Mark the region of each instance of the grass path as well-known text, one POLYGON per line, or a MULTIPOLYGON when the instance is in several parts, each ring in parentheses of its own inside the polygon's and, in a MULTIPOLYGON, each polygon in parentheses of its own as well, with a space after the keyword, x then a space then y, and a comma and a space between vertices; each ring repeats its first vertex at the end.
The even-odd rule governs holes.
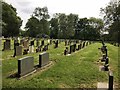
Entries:
MULTIPOLYGON (((99 43, 95 43, 88 46, 75 53, 74 53, 69 56, 65 56, 63 55, 63 51, 65 48, 64 43, 61 43, 57 49, 53 49, 53 46, 51 45, 48 51, 50 54, 50 60, 54 61, 55 63, 52 67, 45 71, 44 71, 41 73, 34 74, 24 79, 18 80, 15 78, 6 78, 12 73, 18 72, 17 71, 17 59, 22 57, 24 56, 20 56, 15 58, 9 57, 11 58, 7 58, 7 55, 12 54, 12 51, 7 51, 3 52, 3 58, 4 60, 2 61, 3 65, 3 87, 5 88, 9 88, 9 87, 13 88, 17 87, 18 88, 25 88, 23 87, 32 88, 96 88, 97 84, 97 82, 102 81, 106 81, 108 80, 107 75, 108 74, 104 72, 100 72, 99 69, 98 65, 96 63, 100 56, 98 49, 103 44, 99 43)), ((118 48, 109 44, 107 44, 108 48, 108 54, 110 58, 110 64, 111 68, 114 72, 115 78, 114 82, 119 83, 117 82, 118 80, 118 64, 117 60, 118 60, 117 52, 118 48)), ((36 54, 29 54, 29 55, 33 56, 35 60, 35 64, 38 64, 38 59, 39 53, 34 53, 36 54)))

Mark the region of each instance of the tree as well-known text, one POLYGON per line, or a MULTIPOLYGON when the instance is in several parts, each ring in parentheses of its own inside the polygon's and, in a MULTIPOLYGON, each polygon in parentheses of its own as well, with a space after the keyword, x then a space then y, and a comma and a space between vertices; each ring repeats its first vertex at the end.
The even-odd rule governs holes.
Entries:
POLYGON ((17 15, 16 8, 15 8, 11 5, 8 4, 4 2, 2 2, 2 34, 4 37, 8 37, 13 36, 11 37, 16 36, 20 35, 19 34, 20 28, 22 24, 22 21, 20 17, 18 16, 17 15))
POLYGON ((54 39, 58 38, 58 33, 59 27, 58 18, 56 17, 57 13, 50 21, 50 37, 52 38, 56 38, 54 39))
POLYGON ((25 27, 27 31, 27 34, 32 37, 35 37, 39 35, 49 35, 50 33, 49 28, 50 30, 50 26, 48 20, 50 17, 48 13, 48 11, 47 7, 43 7, 43 8, 38 7, 36 8, 35 9, 30 19, 28 19, 28 22, 27 22, 25 27))
POLYGON ((29 20, 28 18, 28 22, 26 23, 26 27, 24 27, 28 30, 26 30, 26 34, 31 37, 36 37, 37 33, 38 34, 43 32, 38 29, 42 26, 38 23, 40 23, 38 19, 32 16, 29 20))
POLYGON ((105 30, 107 30, 109 33, 108 37, 109 35, 109 40, 116 41, 120 40, 118 38, 119 35, 118 34, 120 31, 120 1, 110 1, 110 2, 105 8, 101 8, 101 14, 103 15, 103 19, 105 24, 105 28, 104 26, 105 30))

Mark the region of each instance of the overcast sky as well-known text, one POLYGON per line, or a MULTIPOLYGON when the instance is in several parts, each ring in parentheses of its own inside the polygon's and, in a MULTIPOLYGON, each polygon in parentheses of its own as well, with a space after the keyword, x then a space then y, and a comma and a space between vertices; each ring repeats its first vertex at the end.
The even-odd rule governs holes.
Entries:
POLYGON ((3 0, 6 2, 10 4, 17 9, 18 16, 20 16, 23 21, 23 23, 22 27, 23 29, 27 21, 27 19, 29 19, 33 12, 36 7, 42 7, 47 6, 48 8, 49 14, 51 15, 55 13, 63 13, 70 14, 68 13, 78 14, 79 16, 79 18, 88 17, 86 18, 92 17, 101 18, 100 15, 100 8, 104 7, 111 1, 109 0, 3 0))

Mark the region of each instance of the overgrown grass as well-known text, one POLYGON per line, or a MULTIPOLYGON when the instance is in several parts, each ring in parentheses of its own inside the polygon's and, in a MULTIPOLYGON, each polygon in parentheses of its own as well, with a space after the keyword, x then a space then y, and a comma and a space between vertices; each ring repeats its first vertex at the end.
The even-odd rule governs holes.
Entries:
MULTIPOLYGON (((63 41, 62 43, 60 43, 58 48, 54 49, 54 45, 50 45, 49 50, 46 52, 49 52, 50 58, 54 63, 54 65, 50 68, 42 72, 38 72, 23 79, 19 80, 18 80, 15 78, 10 78, 9 75, 10 75, 17 72, 17 60, 20 58, 27 56, 33 56, 34 58, 35 65, 39 64, 38 63, 39 55, 41 53, 37 53, 20 56, 14 58, 10 56, 13 55, 13 50, 3 51, 2 57, 3 59, 2 63, 3 73, 3 88, 25 88, 23 87, 32 88, 96 88, 97 86, 97 82, 102 82, 100 81, 107 82, 108 80, 108 74, 105 72, 100 72, 99 69, 99 65, 96 63, 100 56, 98 48, 102 46, 102 44, 100 43, 95 43, 88 46, 74 53, 73 53, 69 56, 65 56, 64 57, 63 52, 65 48, 63 41)), ((110 58, 110 66, 113 71, 115 79, 114 80, 115 83, 118 83, 118 58, 117 53, 118 48, 109 44, 107 44, 108 48, 108 54, 110 58)))

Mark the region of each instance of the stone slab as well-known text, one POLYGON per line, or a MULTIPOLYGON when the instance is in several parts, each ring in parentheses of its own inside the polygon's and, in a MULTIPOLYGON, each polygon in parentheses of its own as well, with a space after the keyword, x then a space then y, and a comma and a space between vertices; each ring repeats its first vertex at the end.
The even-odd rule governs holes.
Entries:
POLYGON ((28 56, 23 58, 18 59, 18 77, 24 76, 25 75, 33 71, 34 71, 34 58, 32 56, 28 56))

